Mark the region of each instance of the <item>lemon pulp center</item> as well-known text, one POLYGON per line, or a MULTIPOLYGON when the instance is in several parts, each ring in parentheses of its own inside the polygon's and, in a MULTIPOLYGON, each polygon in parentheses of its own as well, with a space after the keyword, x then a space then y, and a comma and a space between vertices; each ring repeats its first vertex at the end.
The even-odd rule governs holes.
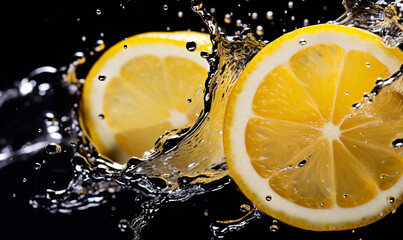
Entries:
POLYGON ((321 129, 324 135, 324 137, 326 137, 332 142, 334 140, 338 140, 341 134, 341 132, 339 126, 335 126, 333 123, 329 122, 328 121, 321 129))

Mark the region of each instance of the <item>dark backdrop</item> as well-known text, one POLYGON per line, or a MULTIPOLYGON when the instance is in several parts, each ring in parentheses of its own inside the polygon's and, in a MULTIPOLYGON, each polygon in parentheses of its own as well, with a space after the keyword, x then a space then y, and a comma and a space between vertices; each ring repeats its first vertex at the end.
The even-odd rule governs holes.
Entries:
MULTIPOLYGON (((100 56, 99 52, 89 57, 89 52, 102 33, 107 47, 133 34, 149 31, 180 30, 190 29, 200 31, 204 26, 199 17, 190 10, 190 5, 187 0, 156 1, 146 0, 96 0, 54 0, 24 1, 7 1, 2 4, 2 42, 1 47, 2 65, 0 89, 5 89, 37 67, 48 65, 58 67, 66 65, 75 51, 83 51, 88 57, 87 63, 79 69, 79 76, 84 77, 92 63, 100 56), (183 18, 177 18, 178 10, 183 12, 183 18), (101 9, 101 14, 97 16, 96 9, 101 9), (168 10, 163 9, 164 4, 168 4, 168 10), (84 35, 87 41, 81 41, 84 35)), ((134 215, 134 194, 129 192, 118 193, 114 200, 100 207, 93 208, 70 215, 49 213, 39 209, 33 209, 28 203, 28 199, 35 194, 42 193, 48 188, 64 188, 71 178, 70 154, 64 153, 54 156, 47 156, 43 152, 28 160, 16 163, 0 169, 0 239, 10 240, 21 239, 132 239, 131 233, 121 233, 117 225, 121 219, 131 219, 134 215), (34 170, 34 163, 46 159, 40 170, 34 170)), ((295 1, 292 9, 288 8, 288 1, 263 1, 251 0, 222 1, 205 0, 206 8, 216 8, 215 14, 220 25, 230 33, 240 29, 235 26, 236 19, 242 19, 243 23, 249 23, 254 30, 258 24, 265 28, 264 39, 272 40, 281 35, 284 29, 289 31, 302 26, 305 18, 312 24, 334 19, 344 12, 340 1, 302 0, 295 1), (232 24, 224 23, 224 15, 233 11, 232 24), (274 20, 268 20, 265 13, 270 10, 274 12, 274 20), (258 12, 258 17, 255 21, 247 13, 258 12)), ((169 204, 159 212, 149 226, 144 229, 141 239, 210 239, 212 235, 208 228, 211 222, 218 219, 236 219, 242 215, 239 209, 240 204, 249 203, 232 183, 222 190, 195 197, 186 202, 169 204)), ((352 231, 318 233, 296 229, 277 222, 279 229, 276 233, 269 230, 273 220, 269 216, 254 222, 240 231, 228 234, 225 239, 287 239, 295 236, 304 239, 378 239, 395 238, 400 235, 400 227, 403 222, 403 217, 398 208, 397 212, 370 226, 352 231)), ((3 112, 1 118, 8 114, 3 112)))

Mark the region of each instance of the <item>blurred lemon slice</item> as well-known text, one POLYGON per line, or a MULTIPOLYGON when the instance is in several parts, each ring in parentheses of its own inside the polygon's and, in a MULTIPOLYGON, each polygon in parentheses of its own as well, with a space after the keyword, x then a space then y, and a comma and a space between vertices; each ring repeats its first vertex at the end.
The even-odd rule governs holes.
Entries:
POLYGON ((93 66, 85 80, 79 110, 81 124, 91 141, 102 155, 116 162, 125 163, 132 156, 140 157, 145 151, 153 148, 155 141, 166 131, 182 127, 193 122, 203 107, 203 94, 204 82, 207 76, 208 63, 199 55, 202 50, 211 51, 211 43, 208 34, 187 31, 166 33, 158 32, 145 33, 133 36, 116 44, 106 51, 93 66), (188 42, 191 52, 185 47, 188 42))

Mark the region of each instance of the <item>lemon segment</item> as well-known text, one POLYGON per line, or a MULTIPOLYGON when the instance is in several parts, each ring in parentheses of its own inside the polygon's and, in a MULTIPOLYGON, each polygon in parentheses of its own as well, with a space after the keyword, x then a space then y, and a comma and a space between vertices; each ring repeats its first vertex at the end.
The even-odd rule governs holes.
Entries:
POLYGON ((269 44, 252 59, 238 79, 228 103, 224 121, 224 149, 230 173, 244 194, 262 211, 293 226, 317 231, 351 229, 372 223, 398 207, 403 200, 403 150, 392 146, 392 142, 403 137, 403 99, 401 79, 381 91, 373 101, 362 102, 363 96, 372 90, 377 79, 385 79, 398 70, 403 61, 403 54, 400 49, 387 47, 381 42, 381 38, 368 32, 354 28, 329 24, 302 28, 286 34, 269 44), (356 103, 362 104, 357 110, 352 106, 356 103))

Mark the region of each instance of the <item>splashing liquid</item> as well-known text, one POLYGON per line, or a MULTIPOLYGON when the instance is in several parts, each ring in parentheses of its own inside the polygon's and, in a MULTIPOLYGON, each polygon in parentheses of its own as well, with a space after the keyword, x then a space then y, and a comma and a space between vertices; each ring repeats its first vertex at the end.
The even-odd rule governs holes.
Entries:
MULTIPOLYGON (((144 154, 142 158, 131 158, 126 165, 120 165, 102 157, 81 130, 77 121, 76 102, 73 109, 67 109, 62 117, 55 117, 52 112, 44 112, 44 127, 39 131, 44 136, 31 141, 28 146, 8 147, 3 149, 0 155, 0 167, 8 163, 13 156, 22 156, 46 147, 48 154, 58 154, 66 147, 64 143, 68 142, 74 151, 72 159, 73 176, 67 188, 60 190, 48 189, 46 193, 33 196, 29 203, 34 207, 41 207, 50 212, 70 213, 107 203, 115 193, 124 189, 135 192, 142 203, 141 211, 133 221, 123 220, 119 226, 126 231, 129 227, 134 233, 134 238, 138 239, 142 230, 165 204, 174 201, 184 201, 196 195, 223 188, 231 179, 228 173, 223 152, 221 130, 226 103, 232 88, 240 74, 250 60, 264 47, 266 43, 256 39, 253 34, 261 37, 265 32, 262 26, 258 25, 255 32, 238 21, 236 24, 242 31, 237 31, 235 36, 228 36, 222 33, 214 17, 206 10, 201 1, 196 0, 191 3, 192 10, 200 16, 210 34, 213 47, 212 53, 203 52, 202 56, 209 63, 210 67, 205 84, 204 107, 193 126, 168 132, 158 139, 154 149, 144 154)), ((398 10, 401 6, 399 2, 343 0, 346 12, 333 23, 359 27, 381 35, 387 45, 398 46, 403 40, 402 27, 399 23, 398 10)), ((47 81, 34 80, 46 76, 58 79, 66 97, 72 101, 77 102, 83 80, 77 78, 76 69, 87 61, 83 53, 78 52, 69 66, 58 69, 51 67, 38 68, 17 84, 17 88, 8 89, 0 94, 0 107, 4 108, 13 99, 26 98, 33 103, 35 96, 44 96, 51 87, 47 81)), ((245 215, 239 219, 216 221, 210 226, 214 237, 221 238, 228 232, 240 230, 250 222, 261 217, 262 213, 257 208, 253 207, 244 211, 245 215)), ((385 88, 393 88, 402 91, 402 68, 390 78, 377 81, 372 92, 363 97, 363 102, 373 98, 385 88)), ((94 47, 95 52, 102 51, 105 46, 103 41, 97 41, 94 47)), ((266 17, 270 22, 277 16, 271 11, 267 11, 266 17)), ((393 147, 398 148, 402 146, 400 138, 393 141, 393 147)), ((256 20, 259 14, 251 14, 251 20, 256 20)), ((294 8, 294 4, 289 2, 288 9, 294 8)), ((193 43, 189 43, 188 50, 192 51, 193 43)), ((164 5, 164 11, 168 10, 168 5, 164 5)), ((304 19, 304 24, 308 26, 309 22, 304 19)), ((100 76, 100 81, 105 80, 104 76, 100 76)), ((99 8, 95 14, 101 15, 99 8)))

